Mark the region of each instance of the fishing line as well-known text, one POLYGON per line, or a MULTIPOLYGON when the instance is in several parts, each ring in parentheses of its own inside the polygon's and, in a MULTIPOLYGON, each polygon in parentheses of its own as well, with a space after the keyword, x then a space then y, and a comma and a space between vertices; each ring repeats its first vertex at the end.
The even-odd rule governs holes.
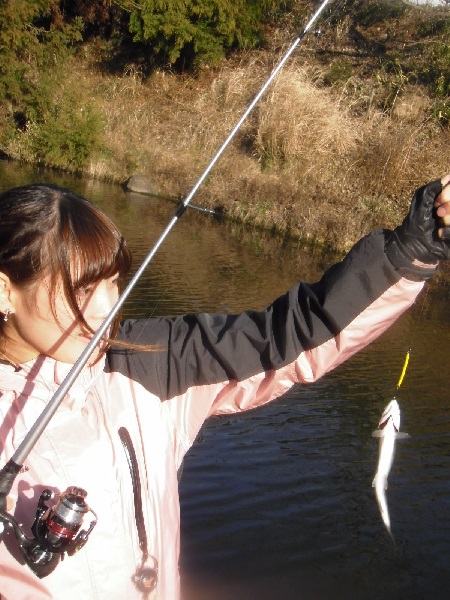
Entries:
POLYGON ((405 359, 399 379, 397 384, 396 391, 398 391, 404 379, 409 363, 414 339, 417 333, 418 326, 422 316, 424 309, 428 293, 428 285, 425 290, 424 295, 419 314, 415 322, 414 330, 413 330, 410 341, 408 350, 406 354, 405 359))
MULTIPOLYGON (((417 332, 418 326, 422 316, 425 306, 429 288, 429 286, 426 286, 423 299, 418 317, 416 321, 414 329, 410 341, 409 348, 406 354, 404 363, 399 380, 397 384, 397 390, 399 389, 404 379, 409 362, 414 338, 417 332)), ((443 184, 442 189, 450 185, 450 179, 447 183, 443 184)))

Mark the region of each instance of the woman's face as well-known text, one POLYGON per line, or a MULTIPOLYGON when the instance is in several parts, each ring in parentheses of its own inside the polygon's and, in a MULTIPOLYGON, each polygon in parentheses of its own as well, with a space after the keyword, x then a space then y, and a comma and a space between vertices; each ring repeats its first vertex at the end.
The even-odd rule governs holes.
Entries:
MULTIPOLYGON (((7 342, 6 348, 8 355, 18 363, 27 362, 41 353, 62 362, 74 364, 93 336, 76 317, 73 313, 64 294, 62 284, 58 286, 53 303, 51 297, 48 277, 44 279, 29 290, 21 290, 12 286, 13 313, 3 329, 7 342)), ((107 279, 101 280, 91 287, 78 292, 78 301, 81 312, 88 325, 96 332, 118 299, 118 275, 107 279)), ((89 361, 91 365, 99 355, 100 348, 96 348, 89 361)))

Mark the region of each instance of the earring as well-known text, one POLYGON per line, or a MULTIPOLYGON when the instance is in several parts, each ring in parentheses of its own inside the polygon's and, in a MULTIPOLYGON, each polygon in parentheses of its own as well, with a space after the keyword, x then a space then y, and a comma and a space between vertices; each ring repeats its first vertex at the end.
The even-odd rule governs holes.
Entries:
POLYGON ((4 319, 3 317, 4 322, 7 322, 10 314, 12 314, 12 313, 11 309, 7 308, 9 309, 6 309, 4 315, 4 319))

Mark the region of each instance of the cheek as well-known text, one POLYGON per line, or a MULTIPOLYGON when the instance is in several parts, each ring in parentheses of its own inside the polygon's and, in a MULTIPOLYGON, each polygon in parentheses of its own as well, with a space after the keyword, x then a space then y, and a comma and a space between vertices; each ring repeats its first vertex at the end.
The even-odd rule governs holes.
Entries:
POLYGON ((42 284, 40 288, 33 293, 23 293, 16 297, 15 312, 14 318, 10 320, 9 329, 9 336, 23 357, 24 361, 30 359, 30 355, 35 353, 44 354, 63 362, 72 363, 76 360, 86 344, 85 340, 79 338, 78 323, 68 306, 64 298, 56 296, 53 310, 46 285, 42 284))
POLYGON ((44 336, 42 340, 43 344, 47 338, 55 339, 55 336, 60 336, 75 323, 75 319, 65 301, 59 297, 55 298, 54 307, 48 296, 47 290, 41 290, 32 298, 25 298, 20 314, 19 325, 23 333, 27 331, 29 335, 40 335, 44 336))
POLYGON ((43 307, 39 311, 39 315, 42 322, 54 325, 64 331, 76 322, 76 318, 68 304, 63 294, 61 292, 56 295, 53 301, 47 298, 47 302, 43 301, 39 306, 43 307))
POLYGON ((76 324, 77 320, 70 309, 66 305, 65 303, 61 303, 56 305, 54 312, 49 312, 44 315, 44 320, 47 320, 49 322, 53 322, 63 331, 65 331, 76 324))

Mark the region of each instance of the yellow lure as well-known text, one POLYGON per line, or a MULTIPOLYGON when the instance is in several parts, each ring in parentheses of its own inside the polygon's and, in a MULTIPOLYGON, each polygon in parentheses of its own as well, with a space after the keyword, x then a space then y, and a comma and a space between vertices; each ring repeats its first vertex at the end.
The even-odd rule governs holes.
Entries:
POLYGON ((405 360, 401 374, 397 385, 397 389, 400 388, 401 385, 403 381, 407 368, 409 361, 410 355, 410 351, 409 349, 406 355, 405 360))

